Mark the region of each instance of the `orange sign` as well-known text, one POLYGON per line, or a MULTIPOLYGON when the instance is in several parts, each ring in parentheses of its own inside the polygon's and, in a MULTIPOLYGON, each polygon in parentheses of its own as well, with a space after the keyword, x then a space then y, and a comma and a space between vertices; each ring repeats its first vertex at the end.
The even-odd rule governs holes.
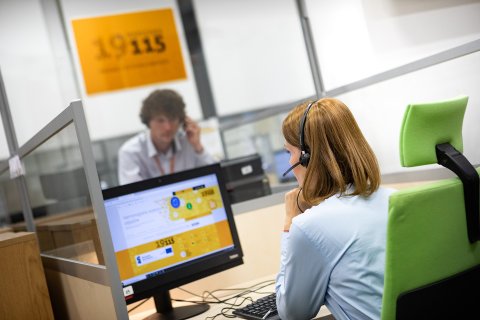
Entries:
POLYGON ((87 94, 97 93, 187 78, 172 9, 156 10, 72 20, 72 25, 87 94))

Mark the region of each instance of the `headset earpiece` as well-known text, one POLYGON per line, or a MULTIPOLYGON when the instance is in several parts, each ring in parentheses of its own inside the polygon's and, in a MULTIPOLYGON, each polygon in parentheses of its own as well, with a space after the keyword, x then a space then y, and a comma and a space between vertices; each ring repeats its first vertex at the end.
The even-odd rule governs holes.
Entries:
POLYGON ((310 157, 310 153, 306 152, 305 153, 301 153, 299 160, 300 164, 305 167, 307 167, 307 166, 309 162, 310 157))

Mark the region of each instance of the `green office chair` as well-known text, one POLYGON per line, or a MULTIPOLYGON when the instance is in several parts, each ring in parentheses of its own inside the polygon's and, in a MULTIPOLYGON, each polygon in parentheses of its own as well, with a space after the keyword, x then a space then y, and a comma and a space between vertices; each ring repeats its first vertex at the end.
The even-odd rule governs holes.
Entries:
POLYGON ((452 100, 423 104, 409 105, 405 113, 400 139, 401 165, 407 167, 436 163, 446 167, 456 173, 458 177, 397 192, 390 197, 387 233, 385 279, 382 312, 382 320, 399 319, 480 319, 480 271, 479 176, 480 168, 475 169, 462 154, 463 149, 462 136, 462 124, 468 98, 460 97, 452 100))

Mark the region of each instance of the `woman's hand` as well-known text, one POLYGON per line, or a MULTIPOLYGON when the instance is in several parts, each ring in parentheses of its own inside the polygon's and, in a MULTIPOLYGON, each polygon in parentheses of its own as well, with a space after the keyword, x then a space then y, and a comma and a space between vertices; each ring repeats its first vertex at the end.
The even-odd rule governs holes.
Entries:
POLYGON ((308 208, 308 207, 303 199, 302 190, 301 188, 296 188, 289 191, 285 194, 285 204, 286 212, 284 226, 284 231, 289 231, 291 223, 293 218, 301 213, 308 208))

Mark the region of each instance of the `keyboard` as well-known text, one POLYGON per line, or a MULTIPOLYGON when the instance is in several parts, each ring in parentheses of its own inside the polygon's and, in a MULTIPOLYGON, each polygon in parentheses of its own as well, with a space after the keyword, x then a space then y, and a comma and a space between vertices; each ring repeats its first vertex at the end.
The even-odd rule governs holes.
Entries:
POLYGON ((276 304, 276 297, 275 293, 269 295, 259 299, 250 304, 235 310, 232 313, 238 317, 246 319, 255 320, 261 319, 264 320, 279 320, 276 304))

